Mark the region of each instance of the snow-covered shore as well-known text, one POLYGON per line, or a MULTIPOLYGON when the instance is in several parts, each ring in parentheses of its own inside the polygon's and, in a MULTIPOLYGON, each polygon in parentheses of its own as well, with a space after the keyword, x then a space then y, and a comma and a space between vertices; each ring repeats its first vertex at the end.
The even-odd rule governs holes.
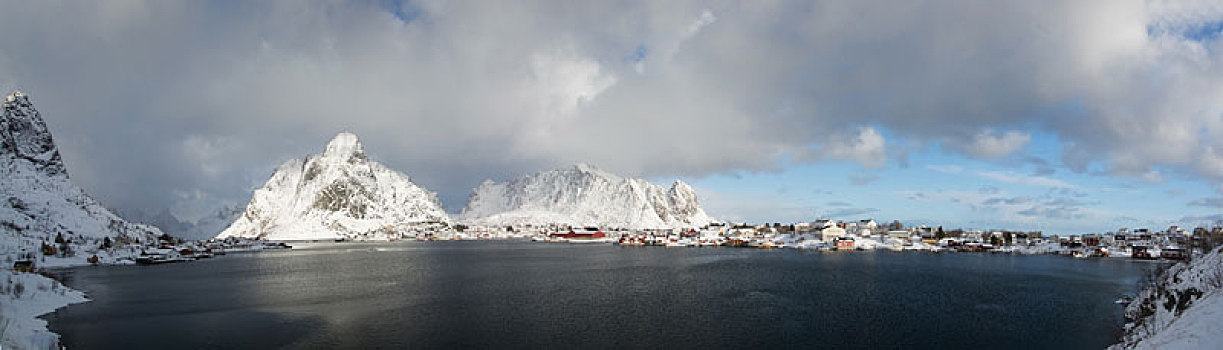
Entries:
POLYGON ((0 348, 25 349, 43 349, 56 348, 60 336, 48 330, 46 321, 38 317, 72 304, 84 302, 88 300, 82 292, 71 289, 52 279, 36 274, 11 271, 4 271, 0 283, 0 348))
POLYGON ((1114 345, 1109 349, 1216 349, 1223 345, 1223 247, 1218 247, 1209 253, 1197 257, 1190 262, 1178 264, 1171 267, 1143 289, 1136 299, 1126 307, 1126 332, 1122 343, 1114 345))

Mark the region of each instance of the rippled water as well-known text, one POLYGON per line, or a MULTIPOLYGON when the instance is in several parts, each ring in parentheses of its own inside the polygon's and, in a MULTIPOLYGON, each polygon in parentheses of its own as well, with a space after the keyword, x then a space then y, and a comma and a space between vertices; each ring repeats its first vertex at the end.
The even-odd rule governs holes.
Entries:
POLYGON ((865 347, 882 348, 1100 348, 1114 342, 1121 330, 1121 308, 1111 302, 1122 293, 1132 292, 1150 264, 1118 260, 1083 260, 1052 256, 867 252, 828 253, 782 250, 592 246, 519 242, 406 242, 389 244, 345 244, 304 247, 290 251, 235 254, 192 263, 150 266, 81 268, 58 272, 69 286, 86 291, 93 301, 62 309, 47 318, 69 348, 401 348, 474 347, 624 348, 865 347))

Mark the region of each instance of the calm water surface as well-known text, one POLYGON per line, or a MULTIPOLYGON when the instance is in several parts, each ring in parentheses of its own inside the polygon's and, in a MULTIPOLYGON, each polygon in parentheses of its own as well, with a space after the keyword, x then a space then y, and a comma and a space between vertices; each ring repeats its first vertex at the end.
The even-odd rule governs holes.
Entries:
POLYGON ((57 272, 69 286, 85 291, 93 301, 68 307, 45 317, 70 349, 120 348, 482 348, 832 348, 836 347, 977 349, 982 348, 1103 348, 1120 336, 1121 308, 1111 302, 1119 295, 1133 292, 1149 264, 1122 260, 1074 259, 1052 256, 870 252, 824 253, 789 250, 593 246, 483 241, 321 245, 286 251, 229 255, 193 263, 150 266, 77 268, 57 272))

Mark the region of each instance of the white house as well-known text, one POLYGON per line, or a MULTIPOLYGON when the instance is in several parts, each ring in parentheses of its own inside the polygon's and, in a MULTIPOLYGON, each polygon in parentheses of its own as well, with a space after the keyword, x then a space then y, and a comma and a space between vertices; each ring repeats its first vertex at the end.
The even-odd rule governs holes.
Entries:
POLYGON ((840 227, 834 226, 823 228, 823 230, 820 233, 821 240, 825 242, 832 242, 838 238, 846 236, 846 231, 840 227))

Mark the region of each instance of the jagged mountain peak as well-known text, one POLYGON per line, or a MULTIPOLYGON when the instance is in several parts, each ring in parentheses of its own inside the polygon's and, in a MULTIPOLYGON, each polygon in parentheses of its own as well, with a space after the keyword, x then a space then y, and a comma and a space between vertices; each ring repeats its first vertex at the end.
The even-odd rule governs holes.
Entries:
POLYGON ((567 176, 591 176, 610 179, 620 179, 621 177, 606 171, 594 165, 587 163, 576 163, 571 165, 566 166, 555 169, 542 171, 536 174, 536 176, 552 175, 567 176))
POLYGON ((413 184, 408 176, 366 159, 365 152, 355 134, 341 133, 328 143, 321 154, 307 156, 304 160, 292 159, 280 166, 263 187, 257 190, 242 215, 217 237, 222 238, 234 236, 274 239, 332 239, 375 240, 400 238, 416 229, 431 225, 443 226, 449 223, 449 217, 442 208, 436 194, 413 184))
POLYGON ((28 161, 41 171, 50 176, 60 176, 67 177, 68 173, 50 132, 45 122, 30 100, 29 96, 19 91, 15 91, 5 97, 0 118, 0 153, 10 154, 14 157, 28 161))
POLYGON ((587 163, 577 163, 563 169, 570 169, 574 171, 586 173, 606 173, 601 169, 594 165, 587 163))
POLYGON ((673 182, 671 187, 673 191, 695 192, 691 186, 685 182, 677 179, 673 182))
POLYGON ((486 181, 474 190, 460 215, 463 220, 476 224, 495 225, 534 224, 598 225, 631 228, 699 227, 716 221, 706 215, 697 202, 695 191, 681 181, 677 181, 668 188, 653 184, 643 179, 627 178, 606 172, 591 165, 582 163, 517 178, 501 183, 486 181))
POLYGON ((366 160, 366 155, 357 135, 346 132, 342 132, 334 137, 327 145, 322 155, 323 158, 339 159, 348 160, 353 159, 366 160))

